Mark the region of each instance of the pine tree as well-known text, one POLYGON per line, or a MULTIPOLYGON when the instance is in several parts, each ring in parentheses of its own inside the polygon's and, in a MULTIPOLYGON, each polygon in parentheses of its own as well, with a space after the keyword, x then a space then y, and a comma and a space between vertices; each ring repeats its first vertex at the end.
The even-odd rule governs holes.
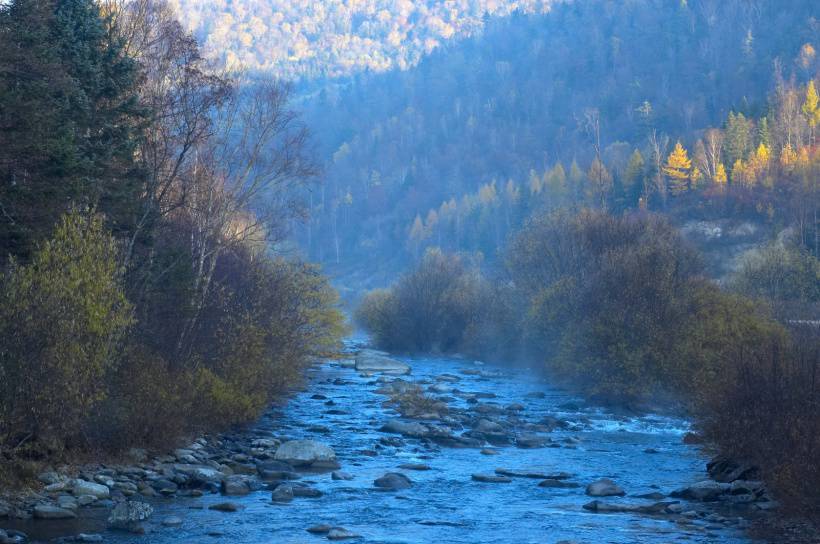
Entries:
POLYGON ((13 0, 0 8, 0 66, 7 67, 0 80, 0 197, 5 209, 0 220, 0 261, 10 254, 27 258, 36 242, 42 239, 66 210, 75 207, 99 210, 105 214, 110 228, 117 232, 128 229, 139 194, 140 178, 135 166, 134 154, 144 118, 137 96, 138 66, 124 52, 116 32, 101 15, 97 3, 91 0, 13 0))
POLYGON ((725 148, 728 161, 733 164, 738 160, 744 160, 752 149, 752 121, 747 119, 741 112, 737 114, 730 112, 726 125, 725 136, 725 148))
POLYGON ((670 179, 670 188, 673 194, 678 195, 684 193, 690 188, 689 184, 692 166, 692 161, 689 159, 687 150, 683 147, 681 143, 677 142, 673 151, 668 157, 663 169, 664 174, 670 179))

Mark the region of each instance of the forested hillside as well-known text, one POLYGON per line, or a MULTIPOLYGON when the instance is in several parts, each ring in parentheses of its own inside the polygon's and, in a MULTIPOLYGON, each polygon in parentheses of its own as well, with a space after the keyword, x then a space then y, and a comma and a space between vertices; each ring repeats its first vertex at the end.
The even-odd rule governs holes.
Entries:
POLYGON ((173 0, 183 22, 202 42, 206 51, 212 58, 233 68, 241 67, 254 72, 262 72, 289 79, 303 79, 344 76, 363 71, 381 72, 393 69, 405 69, 416 64, 421 58, 451 39, 470 35, 481 29, 488 16, 507 16, 514 11, 541 12, 547 10, 552 0, 431 0, 417 1, 371 0, 351 2, 339 0, 316 2, 292 2, 285 0, 255 0, 223 1, 173 0))
MULTIPOLYGON (((444 47, 410 71, 358 76, 349 84, 328 88, 308 104, 326 158, 326 187, 312 196, 313 218, 302 230, 299 237, 311 256, 329 263, 351 263, 377 249, 391 253, 397 261, 420 254, 424 246, 445 244, 456 249, 480 249, 490 256, 533 195, 542 200, 565 195, 570 202, 622 209, 644 206, 656 210, 676 207, 678 191, 665 167, 678 139, 699 171, 693 187, 702 200, 716 182, 739 187, 744 183, 735 161, 747 163, 763 141, 771 162, 779 161, 786 142, 792 154, 810 154, 811 116, 801 113, 810 77, 817 72, 818 8, 809 2, 695 0, 690 2, 592 0, 557 5, 546 15, 518 15, 491 22, 482 34, 444 47), (707 165, 704 152, 717 153, 707 165), (728 135, 741 141, 722 142, 728 135)), ((754 197, 743 209, 764 222, 772 199, 754 197)), ((689 210, 701 210, 701 204, 687 200, 689 210)), ((719 213, 735 213, 733 203, 719 213)), ((779 219, 784 226, 796 218, 779 219)))

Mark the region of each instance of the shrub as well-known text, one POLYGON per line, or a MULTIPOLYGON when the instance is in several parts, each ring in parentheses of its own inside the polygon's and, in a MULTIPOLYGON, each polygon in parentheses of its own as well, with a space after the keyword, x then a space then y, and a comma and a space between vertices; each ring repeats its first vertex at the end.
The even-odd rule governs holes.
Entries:
POLYGON ((465 335, 479 320, 486 300, 487 286, 474 267, 467 263, 465 257, 457 255, 446 255, 438 249, 428 250, 414 271, 401 277, 391 289, 371 292, 365 297, 356 314, 357 321, 372 335, 377 345, 385 349, 413 352, 437 351, 444 352, 459 351, 465 344, 465 335))
POLYGON ((820 261, 803 248, 773 244, 760 249, 748 252, 744 257, 738 270, 731 279, 730 286, 738 292, 750 297, 763 299, 772 305, 777 314, 785 318, 798 319, 802 318, 813 319, 820 309, 820 261))
POLYGON ((693 311, 691 294, 699 289, 702 282, 697 277, 700 267, 698 256, 666 221, 651 215, 616 217, 597 212, 583 212, 576 215, 558 214, 534 221, 523 230, 512 244, 507 260, 511 276, 529 301, 530 310, 523 324, 532 356, 547 354, 548 366, 555 375, 575 381, 590 395, 619 399, 639 399, 672 387, 680 359, 675 347, 675 340, 686 326, 693 311))
POLYGON ((116 365, 119 341, 132 322, 131 309, 121 289, 115 241, 104 229, 100 218, 71 213, 63 217, 52 237, 37 249, 30 264, 23 266, 13 264, 4 277, 0 291, 0 336, 3 340, 0 350, 0 418, 4 429, 41 436, 50 435, 64 441, 77 442, 87 413, 106 397, 105 375, 116 365))
POLYGON ((777 498, 795 510, 816 516, 816 506, 820 500, 820 465, 816 462, 820 447, 820 330, 815 326, 802 325, 793 329, 791 337, 783 335, 771 336, 760 342, 742 345, 727 353, 720 373, 715 374, 700 404, 700 424, 705 436, 714 443, 726 454, 755 464, 763 470, 763 476, 775 492, 777 498))

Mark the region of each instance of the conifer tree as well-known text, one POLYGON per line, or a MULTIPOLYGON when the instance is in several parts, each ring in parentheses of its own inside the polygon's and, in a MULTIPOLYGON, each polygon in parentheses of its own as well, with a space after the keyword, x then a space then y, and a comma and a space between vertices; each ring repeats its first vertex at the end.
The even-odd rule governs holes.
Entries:
POLYGON ((692 161, 689 159, 687 150, 683 147, 681 143, 677 142, 673 151, 668 157, 663 169, 664 174, 670 179, 670 188, 673 194, 678 195, 687 191, 690 187, 689 183, 692 169, 692 161))
POLYGON ((124 53, 122 44, 110 24, 102 17, 98 4, 91 0, 13 0, 0 8, 0 128, 0 196, 4 209, 0 222, 0 261, 11 255, 27 258, 36 242, 44 237, 67 209, 77 207, 104 212, 109 226, 116 232, 128 229, 139 194, 139 174, 135 166, 134 155, 144 116, 137 98, 138 65, 124 53))

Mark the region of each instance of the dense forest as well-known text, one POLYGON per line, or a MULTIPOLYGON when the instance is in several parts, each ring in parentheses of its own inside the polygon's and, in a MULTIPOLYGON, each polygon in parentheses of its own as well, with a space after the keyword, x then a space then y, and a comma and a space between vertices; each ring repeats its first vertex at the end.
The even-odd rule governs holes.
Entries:
POLYGON ((451 0, 397 1, 373 0, 350 2, 339 0, 310 3, 296 3, 280 0, 210 1, 173 0, 183 22, 201 40, 207 53, 222 64, 251 71, 272 74, 278 77, 305 81, 350 75, 364 71, 381 72, 414 66, 421 58, 450 40, 478 32, 490 16, 504 16, 516 11, 542 12, 550 8, 551 0, 451 0))
MULTIPOLYGON (((790 2, 787 10, 781 2, 712 1, 678 2, 643 0, 630 3, 597 1, 556 4, 547 15, 517 14, 505 19, 490 20, 483 34, 443 47, 410 71, 358 76, 349 83, 330 87, 306 103, 326 159, 326 187, 312 196, 313 218, 301 231, 301 241, 312 257, 350 271, 362 256, 381 249, 394 257, 393 271, 431 245, 481 251, 491 260, 510 227, 535 206, 568 203, 622 209, 672 210, 684 204, 687 217, 715 217, 736 213, 762 224, 785 224, 806 211, 790 209, 790 195, 771 196, 769 163, 778 164, 786 143, 788 176, 795 178, 793 153, 806 158, 813 133, 811 115, 802 113, 810 77, 817 71, 817 12, 809 2, 790 2), (664 167, 679 140, 697 169, 694 182, 680 192, 664 167), (755 182, 734 166, 760 162, 752 156, 763 142, 766 147, 766 174, 755 173, 755 182), (716 178, 728 191, 715 190, 716 178)), ((803 217, 808 239, 816 229, 803 217)))
POLYGON ((319 356, 335 350, 344 326, 333 289, 313 265, 283 259, 268 250, 282 223, 301 209, 292 190, 315 182, 315 168, 306 152, 305 127, 291 106, 288 86, 273 81, 248 84, 213 71, 168 4, 154 0, 99 4, 90 0, 61 1, 15 0, 0 7, 0 321, 0 476, 28 478, 39 459, 58 459, 61 454, 162 443, 194 430, 222 428, 257 417, 273 398, 297 383, 304 368, 319 356))

